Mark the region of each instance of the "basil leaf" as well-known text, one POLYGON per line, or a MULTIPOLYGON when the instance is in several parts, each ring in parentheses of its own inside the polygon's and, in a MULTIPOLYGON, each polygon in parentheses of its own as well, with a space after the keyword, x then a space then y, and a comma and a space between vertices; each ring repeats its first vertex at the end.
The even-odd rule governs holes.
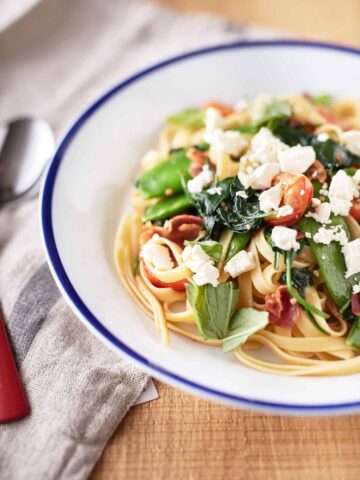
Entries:
POLYGON ((172 115, 167 118, 167 122, 171 124, 179 125, 196 129, 204 127, 204 112, 196 109, 189 108, 182 111, 176 114, 172 115))
POLYGON ((267 106, 264 111, 263 115, 257 120, 256 125, 263 125, 274 120, 289 118, 291 116, 292 112, 290 104, 285 100, 275 100, 267 106))
POLYGON ((329 106, 333 101, 333 96, 329 94, 321 94, 323 95, 318 95, 312 98, 317 105, 325 106, 329 106))
POLYGON ((186 284, 187 298, 193 310, 195 322, 200 333, 205 339, 218 338, 223 338, 227 333, 231 318, 234 314, 239 295, 239 288, 232 282, 226 282, 214 287, 208 284, 203 286, 199 286, 195 284, 186 284))
POLYGON ((221 258, 223 247, 220 243, 212 240, 200 241, 189 241, 187 240, 184 242, 185 246, 192 245, 200 245, 200 246, 207 255, 217 262, 219 262, 221 258))
MULTIPOLYGON (((311 271, 305 268, 291 268, 291 282, 292 286, 296 288, 301 296, 305 298, 305 288, 309 285, 313 285, 312 275, 311 271)), ((279 282, 284 285, 286 285, 286 272, 284 271, 279 278, 279 282)))
POLYGON ((261 311, 251 308, 242 308, 236 312, 231 323, 231 327, 229 335, 224 338, 223 343, 223 353, 226 353, 242 345, 252 335, 258 331, 265 328, 269 324, 268 316, 268 312, 261 311))

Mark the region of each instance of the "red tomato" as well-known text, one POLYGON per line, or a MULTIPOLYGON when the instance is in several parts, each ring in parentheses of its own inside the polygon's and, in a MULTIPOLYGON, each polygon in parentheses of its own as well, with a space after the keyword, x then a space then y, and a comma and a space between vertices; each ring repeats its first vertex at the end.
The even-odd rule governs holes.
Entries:
POLYGON ((145 272, 150 282, 155 286, 161 288, 171 288, 174 290, 181 292, 185 291, 185 284, 187 283, 187 279, 181 280, 176 282, 168 283, 164 282, 160 280, 152 274, 152 273, 147 267, 145 263, 141 260, 143 264, 145 272))
POLYGON ((265 222, 270 225, 277 226, 275 225, 289 226, 294 224, 303 216, 313 197, 313 186, 310 180, 305 175, 289 173, 280 173, 273 179, 272 184, 273 186, 281 182, 282 188, 282 197, 281 206, 287 205, 292 207, 293 211, 291 214, 281 217, 271 216, 266 218, 265 222))
POLYGON ((353 201, 352 206, 349 213, 353 218, 359 222, 360 222, 360 198, 358 198, 353 201))

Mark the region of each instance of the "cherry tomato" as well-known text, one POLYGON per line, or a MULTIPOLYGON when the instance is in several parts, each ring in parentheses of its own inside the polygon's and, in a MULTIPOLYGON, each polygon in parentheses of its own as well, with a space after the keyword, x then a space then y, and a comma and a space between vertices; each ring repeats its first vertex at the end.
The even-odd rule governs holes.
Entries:
POLYGON ((360 198, 358 198, 353 201, 352 206, 349 213, 353 218, 359 222, 360 222, 360 198))
POLYGON ((145 272, 150 282, 155 286, 161 288, 171 288, 174 290, 181 292, 185 291, 185 284, 187 283, 187 279, 182 280, 175 282, 167 283, 160 280, 156 277, 153 274, 147 267, 145 263, 141 260, 143 264, 145 272))
POLYGON ((293 209, 292 213, 288 215, 280 217, 272 216, 266 218, 265 222, 270 225, 277 226, 275 225, 289 226, 294 224, 303 216, 313 197, 313 186, 310 180, 306 176, 301 174, 287 173, 279 173, 273 180, 272 183, 273 186, 279 183, 282 185, 282 198, 280 206, 288 205, 293 209))

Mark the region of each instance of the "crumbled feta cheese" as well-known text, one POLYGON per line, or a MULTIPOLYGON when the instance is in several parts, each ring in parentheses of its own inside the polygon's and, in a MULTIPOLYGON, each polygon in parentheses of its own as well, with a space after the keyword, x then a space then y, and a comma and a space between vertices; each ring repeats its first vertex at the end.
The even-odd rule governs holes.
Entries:
POLYGON ((267 212, 272 210, 276 210, 279 206, 281 199, 282 193, 282 189, 281 184, 277 184, 277 185, 269 189, 265 190, 260 194, 259 198, 260 210, 267 212))
POLYGON ((235 112, 240 113, 241 113, 247 110, 248 106, 248 104, 247 100, 243 97, 237 102, 236 103, 234 107, 235 112))
POLYGON ((305 232, 305 237, 309 239, 313 237, 312 236, 310 232, 305 232))
POLYGON ((326 202, 318 204, 315 208, 315 212, 310 212, 306 214, 307 217, 311 217, 315 219, 317 221, 324 224, 329 223, 329 219, 331 214, 331 207, 329 203, 327 202, 326 202))
POLYGON ((159 244, 150 239, 147 243, 145 243, 141 249, 140 255, 145 261, 149 263, 157 270, 162 270, 166 271, 172 269, 174 265, 167 247, 159 244))
POLYGON ((230 130, 228 131, 224 131, 220 129, 216 129, 213 134, 212 143, 218 148, 224 152, 230 155, 235 157, 239 157, 242 152, 247 148, 248 144, 246 138, 239 132, 230 130))
POLYGON ((317 207, 320 205, 321 205, 321 201, 317 198, 312 198, 311 203, 312 206, 316 208, 317 207))
POLYGON ((213 181, 214 177, 214 173, 210 170, 208 165, 204 165, 202 172, 201 172, 187 183, 187 187, 190 193, 199 193, 213 181))
POLYGON ((211 259, 201 247, 200 245, 196 245, 192 246, 190 245, 185 247, 182 253, 182 257, 185 264, 192 272, 196 272, 202 267, 204 263, 209 262, 213 263, 211 259))
POLYGON ((297 231, 293 229, 287 227, 279 226, 275 226, 272 231, 272 236, 271 234, 273 244, 277 247, 282 250, 288 251, 292 249, 296 251, 300 248, 300 244, 296 241, 297 231))
POLYGON ((360 169, 357 169, 356 172, 352 178, 353 180, 356 184, 357 185, 359 185, 360 181, 360 169))
POLYGON ((203 266, 196 272, 198 273, 194 274, 193 279, 196 284, 200 286, 202 285, 209 284, 213 285, 214 287, 218 286, 219 270, 213 265, 209 262, 207 262, 203 264, 203 266))
POLYGON ((214 286, 218 286, 219 271, 214 265, 214 261, 203 250, 200 245, 196 245, 192 246, 188 246, 183 250, 182 255, 183 260, 187 267, 195 274, 193 277, 194 282, 198 285, 204 285, 208 283, 212 284, 214 286))
POLYGON ((300 195, 303 196, 305 195, 305 190, 303 189, 300 190, 300 195))
POLYGON ((205 110, 205 116, 204 121, 205 125, 205 129, 203 137, 205 142, 212 143, 213 139, 214 132, 218 129, 223 129, 223 118, 219 110, 212 107, 210 107, 205 110))
POLYGON ((275 137, 269 129, 263 126, 258 133, 254 135, 251 141, 251 147, 250 152, 247 154, 247 158, 252 162, 257 162, 264 163, 268 162, 273 163, 278 163, 278 158, 279 152, 286 150, 290 147, 283 143, 276 137, 275 137))
POLYGON ((208 193, 211 195, 216 195, 214 194, 221 195, 222 191, 223 191, 221 187, 211 187, 211 188, 207 190, 207 194, 208 193))
POLYGON ((291 215, 293 212, 294 211, 292 206, 288 205, 285 205, 279 208, 277 213, 277 217, 284 217, 288 215, 291 215))
POLYGON ((326 142, 330 138, 328 134, 324 132, 322 133, 321 133, 317 136, 317 140, 320 142, 326 142))
POLYGON ((350 176, 346 174, 344 170, 339 170, 336 174, 332 179, 329 190, 329 197, 331 208, 333 213, 337 215, 347 216, 352 205, 353 198, 357 198, 359 195, 358 189, 355 183, 350 176))
POLYGON ((242 250, 229 260, 224 268, 225 272, 229 273, 232 278, 236 277, 241 274, 248 271, 253 270, 256 266, 254 258, 253 253, 242 250))
POLYGON ((340 226, 334 226, 329 228, 321 227, 319 229, 314 235, 313 238, 316 243, 320 243, 328 245, 333 241, 337 242, 343 245, 347 244, 348 240, 345 230, 340 226))
POLYGON ((303 173, 315 162, 316 156, 314 149, 310 146, 304 146, 298 145, 280 152, 279 153, 278 157, 282 172, 294 172, 303 173))
POLYGON ((238 196, 239 196, 244 199, 247 199, 248 197, 248 196, 245 191, 241 190, 239 191, 237 191, 235 195, 238 196))
POLYGON ((240 181, 245 188, 251 187, 256 190, 262 190, 270 187, 273 178, 280 172, 280 166, 276 163, 265 163, 254 170, 254 172, 250 174, 246 174, 242 172, 238 172, 238 177, 240 181))
POLYGON ((343 246, 342 251, 344 255, 347 268, 346 279, 352 275, 356 274, 360 272, 360 238, 349 242, 343 246))
POLYGON ((353 294, 357 294, 360 293, 360 284, 354 284, 352 290, 353 294))
POLYGON ((326 188, 322 188, 319 190, 319 194, 323 196, 329 196, 329 192, 326 188))
POLYGON ((348 150, 356 155, 360 155, 360 130, 349 130, 351 131, 346 131, 343 133, 343 137, 345 145, 345 146, 348 150))

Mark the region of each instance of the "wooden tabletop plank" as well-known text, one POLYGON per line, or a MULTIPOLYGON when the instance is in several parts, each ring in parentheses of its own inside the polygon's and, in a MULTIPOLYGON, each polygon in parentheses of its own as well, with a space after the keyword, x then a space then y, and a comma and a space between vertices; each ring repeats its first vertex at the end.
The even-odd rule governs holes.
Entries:
MULTIPOLYGON (((92 480, 144 480, 220 480, 228 478, 252 480, 358 480, 360 469, 360 416, 302 418, 298 417, 283 417, 235 409, 196 398, 166 385, 156 382, 160 397, 158 400, 132 408, 111 439, 92 475, 92 480)), ((208 9, 235 21, 268 27, 303 36, 341 42, 360 46, 360 0, 352 0, 260 0, 157 0, 161 4, 174 6, 187 11, 200 11, 208 9)))

